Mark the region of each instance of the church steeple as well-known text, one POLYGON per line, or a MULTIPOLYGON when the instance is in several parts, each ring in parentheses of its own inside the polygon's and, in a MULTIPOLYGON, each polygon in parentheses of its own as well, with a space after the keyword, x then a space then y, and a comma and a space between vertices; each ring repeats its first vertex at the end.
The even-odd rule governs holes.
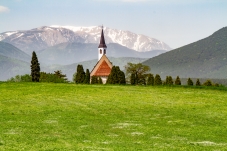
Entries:
POLYGON ((98 54, 99 58, 98 60, 100 60, 101 57, 105 54, 106 54, 106 50, 107 46, 106 47, 105 40, 103 30, 103 25, 102 28, 101 34, 100 43, 98 47, 98 52, 99 56, 98 54))

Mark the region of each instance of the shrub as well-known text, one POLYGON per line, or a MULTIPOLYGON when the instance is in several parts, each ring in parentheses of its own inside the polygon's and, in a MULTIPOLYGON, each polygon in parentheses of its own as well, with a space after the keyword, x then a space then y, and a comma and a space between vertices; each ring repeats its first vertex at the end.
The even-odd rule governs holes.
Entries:
POLYGON ((148 76, 147 85, 154 85, 154 78, 153 74, 149 74, 148 76))
POLYGON ((160 75, 158 74, 157 73, 154 79, 154 85, 162 85, 162 81, 160 75))
POLYGON ((181 81, 179 77, 180 76, 177 76, 175 81, 175 85, 181 85, 181 81))
POLYGON ((189 78, 188 77, 187 84, 189 86, 193 86, 193 81, 189 78))
POLYGON ((196 84, 196 86, 201 86, 201 84, 199 80, 200 79, 197 79, 196 84))
POLYGON ((212 86, 212 84, 211 80, 208 80, 202 84, 205 86, 212 86))

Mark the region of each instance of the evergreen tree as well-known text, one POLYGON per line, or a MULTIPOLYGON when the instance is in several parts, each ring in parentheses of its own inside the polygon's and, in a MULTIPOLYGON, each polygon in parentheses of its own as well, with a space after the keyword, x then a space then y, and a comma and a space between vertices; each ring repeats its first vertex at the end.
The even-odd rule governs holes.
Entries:
POLYGON ((201 84, 199 80, 200 79, 197 79, 196 84, 196 86, 201 86, 201 84))
POLYGON ((153 87, 154 83, 154 78, 153 74, 149 74, 148 76, 147 85, 152 85, 153 87))
POLYGON ((74 80, 76 81, 74 81, 76 84, 80 84, 84 82, 85 77, 85 73, 82 65, 79 64, 77 67, 77 70, 76 75, 74 80))
POLYGON ((187 85, 192 86, 193 86, 193 81, 189 78, 188 77, 187 84, 187 85))
POLYGON ((169 81, 169 76, 166 76, 166 79, 164 83, 162 84, 164 85, 168 85, 169 81))
POLYGON ((110 84, 114 84, 115 68, 115 66, 113 66, 109 75, 107 79, 107 82, 105 83, 110 84))
POLYGON ((173 81, 172 76, 169 76, 168 85, 173 85, 173 81))
POLYGON ((131 76, 130 81, 131 85, 135 85, 135 78, 136 78, 134 73, 132 73, 131 76))
POLYGON ((154 85, 162 85, 162 81, 160 75, 158 74, 157 73, 154 79, 154 85))
POLYGON ((98 84, 98 77, 96 76, 92 76, 91 80, 91 84, 98 84))
POLYGON ((208 80, 202 84, 205 86, 212 86, 212 84, 211 80, 208 80))
POLYGON ((180 76, 177 76, 175 81, 175 85, 181 85, 181 81, 179 77, 180 76))
POLYGON ((86 71, 85 78, 83 83, 86 84, 90 84, 90 74, 89 69, 86 69, 86 71))
POLYGON ((101 78, 102 77, 98 77, 98 84, 103 84, 103 82, 101 78))
POLYGON ((36 54, 33 50, 31 64, 31 73, 32 81, 35 82, 39 82, 40 74, 40 65, 38 61, 38 59, 36 54))
POLYGON ((121 70, 118 74, 119 84, 126 84, 125 75, 126 74, 122 71, 121 70))

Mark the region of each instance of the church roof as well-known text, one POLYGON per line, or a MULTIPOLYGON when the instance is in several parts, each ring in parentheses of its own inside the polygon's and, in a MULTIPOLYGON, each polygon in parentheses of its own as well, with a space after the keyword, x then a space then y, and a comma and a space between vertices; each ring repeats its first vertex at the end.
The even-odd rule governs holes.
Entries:
POLYGON ((107 55, 103 55, 101 58, 94 67, 92 71, 91 72, 90 76, 109 76, 110 73, 112 68, 112 64, 106 56, 107 55))
POLYGON ((100 43, 98 48, 107 48, 106 43, 105 45, 105 40, 103 30, 102 28, 101 34, 100 43))

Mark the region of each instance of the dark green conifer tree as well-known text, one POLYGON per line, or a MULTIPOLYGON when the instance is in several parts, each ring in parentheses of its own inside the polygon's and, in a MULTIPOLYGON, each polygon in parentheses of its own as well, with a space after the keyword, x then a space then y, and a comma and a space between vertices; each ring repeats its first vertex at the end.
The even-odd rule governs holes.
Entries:
POLYGON ((169 83, 169 76, 166 76, 166 79, 164 83, 162 84, 164 85, 168 85, 169 83))
POLYGON ((91 84, 98 84, 98 77, 96 76, 92 76, 91 80, 91 84))
POLYGON ((82 65, 79 64, 77 67, 77 70, 75 78, 75 82, 76 84, 80 84, 84 82, 85 77, 85 73, 82 65))
POLYGON ((102 77, 98 77, 98 84, 103 84, 103 82, 101 78, 102 77))
POLYGON ((123 85, 126 84, 125 75, 126 74, 122 71, 121 70, 118 74, 119 84, 123 85))
POLYGON ((162 85, 162 81, 160 75, 158 74, 157 73, 154 79, 154 85, 162 85))
POLYGON ((136 82, 136 77, 134 73, 132 73, 130 79, 130 81, 131 85, 135 85, 136 84, 135 80, 136 82))
POLYGON ((189 78, 188 77, 187 84, 189 86, 193 86, 193 81, 189 78))
POLYGON ((147 85, 152 85, 153 87, 154 83, 154 78, 153 74, 149 74, 148 77, 147 81, 147 85))
POLYGON ((83 83, 86 84, 90 84, 90 74, 89 69, 86 69, 86 71, 85 78, 83 83))
POLYGON ((200 79, 197 79, 196 84, 196 86, 201 86, 201 84, 199 80, 200 79))
POLYGON ((173 81, 172 76, 169 76, 168 79, 168 85, 173 85, 173 81))
POLYGON ((31 66, 31 73, 32 81, 35 82, 39 82, 40 76, 40 64, 39 64, 37 56, 35 52, 33 51, 32 55, 31 66))
POLYGON ((180 76, 177 76, 175 81, 175 85, 181 85, 181 81, 179 77, 180 76))

